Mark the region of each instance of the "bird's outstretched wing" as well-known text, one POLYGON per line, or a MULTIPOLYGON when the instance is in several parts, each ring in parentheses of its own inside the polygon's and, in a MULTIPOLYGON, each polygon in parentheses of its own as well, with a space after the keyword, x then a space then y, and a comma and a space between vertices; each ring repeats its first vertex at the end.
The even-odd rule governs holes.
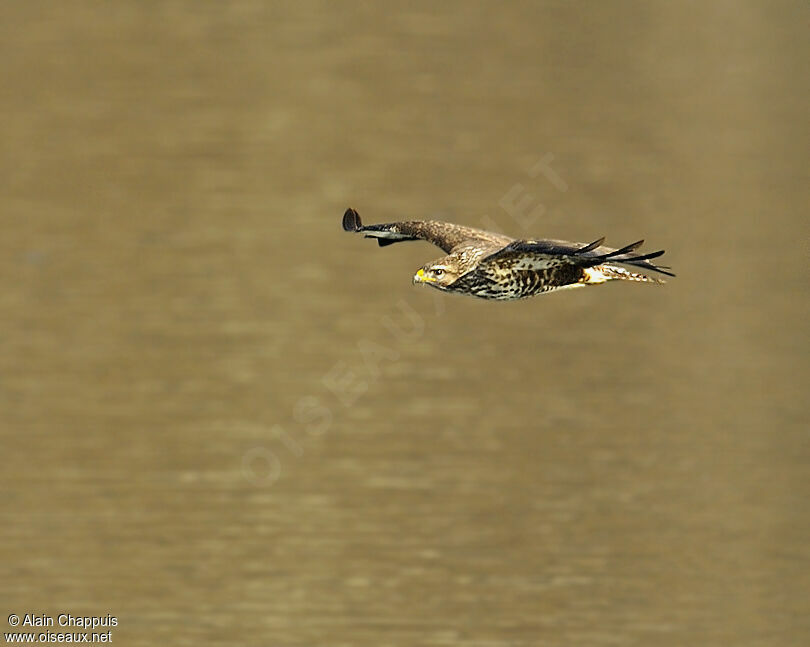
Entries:
POLYGON ((507 236, 469 227, 438 221, 408 221, 368 225, 363 225, 359 215, 356 210, 349 208, 344 214, 342 222, 344 231, 363 233, 365 237, 376 238, 380 247, 403 241, 422 240, 432 243, 448 253, 458 246, 465 243, 484 243, 488 245, 507 246, 515 239, 507 236))
POLYGON ((570 265, 584 268, 591 267, 607 262, 631 265, 673 276, 668 267, 655 265, 649 261, 664 254, 664 250, 643 254, 635 254, 635 250, 643 244, 643 239, 619 249, 602 246, 603 238, 586 245, 555 240, 516 240, 481 260, 479 267, 483 269, 487 267, 509 266, 527 270, 541 270, 564 265, 570 265))

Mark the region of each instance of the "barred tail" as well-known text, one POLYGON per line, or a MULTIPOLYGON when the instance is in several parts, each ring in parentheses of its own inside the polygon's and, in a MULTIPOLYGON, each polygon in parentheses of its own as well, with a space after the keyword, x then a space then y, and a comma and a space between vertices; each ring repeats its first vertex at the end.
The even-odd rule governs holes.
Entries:
POLYGON ((630 271, 622 267, 613 265, 603 264, 584 269, 585 275, 581 283, 590 284, 600 284, 612 280, 622 280, 642 282, 647 282, 657 284, 664 284, 665 281, 638 273, 630 271))

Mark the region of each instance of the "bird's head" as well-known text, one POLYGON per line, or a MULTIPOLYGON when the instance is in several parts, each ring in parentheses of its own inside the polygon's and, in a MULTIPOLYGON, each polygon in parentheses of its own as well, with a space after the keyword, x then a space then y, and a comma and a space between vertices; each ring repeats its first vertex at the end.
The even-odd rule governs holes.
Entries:
POLYGON ((458 267, 447 259, 442 259, 442 261, 428 264, 417 271, 413 278, 414 284, 420 283, 430 285, 439 289, 446 289, 459 278, 460 273, 458 267))

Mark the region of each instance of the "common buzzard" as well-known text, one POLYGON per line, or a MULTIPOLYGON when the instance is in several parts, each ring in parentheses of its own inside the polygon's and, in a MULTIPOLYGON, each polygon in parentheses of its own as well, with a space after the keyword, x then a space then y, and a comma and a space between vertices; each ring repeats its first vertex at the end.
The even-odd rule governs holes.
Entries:
POLYGON ((362 233, 365 237, 376 238, 380 247, 411 240, 425 240, 441 248, 447 255, 422 267, 413 278, 414 283, 426 284, 443 291, 469 295, 485 299, 506 300, 520 299, 551 291, 600 284, 613 280, 659 283, 663 281, 623 268, 619 264, 637 267, 674 277, 666 266, 657 266, 649 261, 664 254, 663 250, 640 255, 633 253, 644 241, 639 241, 618 249, 602 246, 603 238, 587 244, 545 239, 532 240, 516 239, 500 234, 454 224, 436 221, 408 221, 364 226, 356 210, 349 208, 343 216, 343 230, 362 233))

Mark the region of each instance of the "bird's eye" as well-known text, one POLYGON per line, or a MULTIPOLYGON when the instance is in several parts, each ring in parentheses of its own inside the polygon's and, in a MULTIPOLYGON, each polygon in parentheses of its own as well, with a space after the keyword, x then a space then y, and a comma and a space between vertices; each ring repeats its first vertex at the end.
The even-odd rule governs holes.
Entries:
POLYGON ((440 268, 435 268, 433 269, 433 273, 436 277, 440 277, 443 276, 444 272, 444 270, 440 268))

